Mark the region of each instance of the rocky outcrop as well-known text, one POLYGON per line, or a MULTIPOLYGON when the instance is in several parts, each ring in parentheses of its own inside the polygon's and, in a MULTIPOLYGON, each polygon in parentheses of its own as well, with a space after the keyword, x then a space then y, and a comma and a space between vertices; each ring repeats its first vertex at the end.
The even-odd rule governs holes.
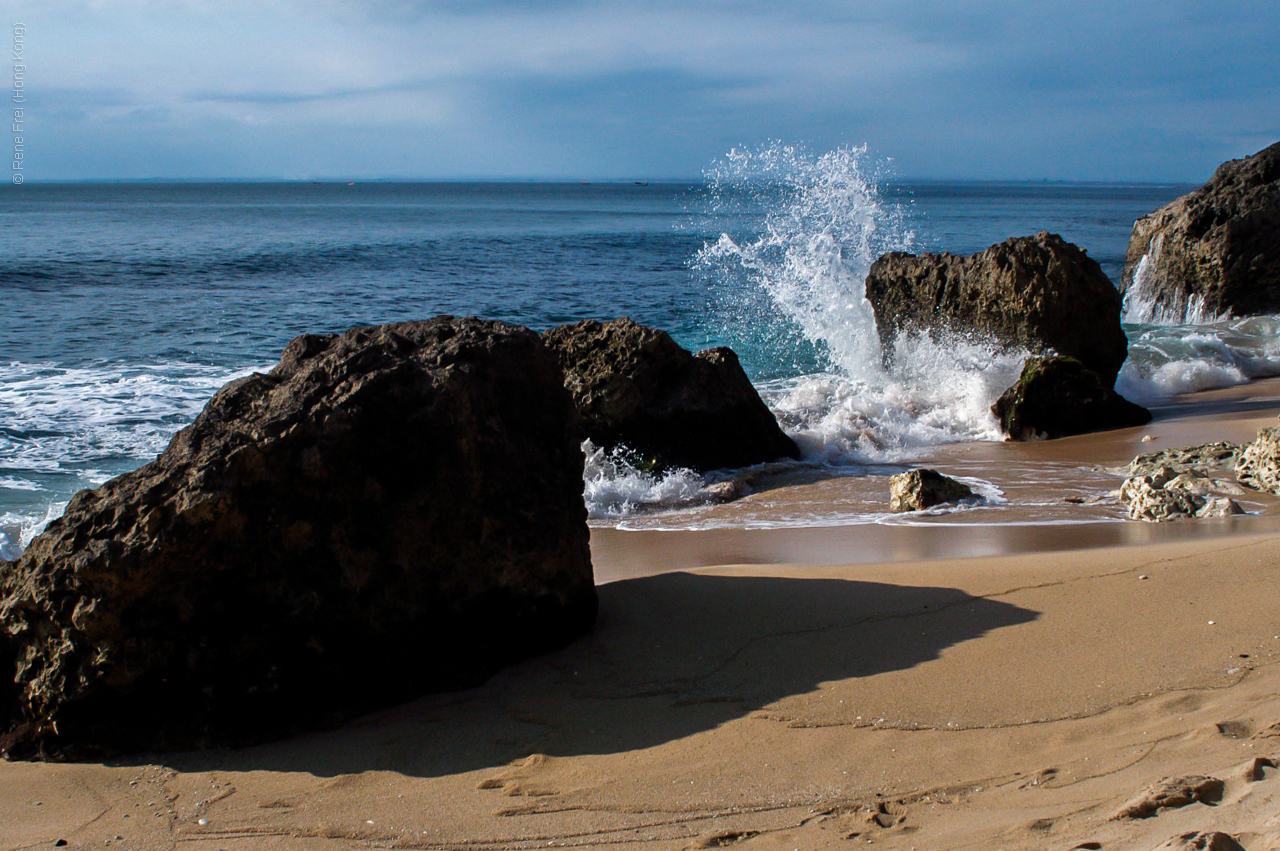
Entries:
POLYGON ((1120 490, 1120 498, 1131 518, 1151 522, 1161 522, 1193 518, 1222 517, 1243 514, 1243 509, 1232 499, 1217 493, 1217 482, 1191 471, 1178 472, 1166 466, 1147 474, 1133 476, 1126 480, 1120 490))
POLYGON ((1127 250, 1121 288, 1125 295, 1126 316, 1133 321, 1181 323, 1280 312, 1280 142, 1252 156, 1222 164, 1205 186, 1136 221, 1127 250))
POLYGON ((14 682, 4 707, 2 745, 10 755, 76 756, 242 743, 325 724, 433 689, 476 683, 504 663, 560 645, 589 628, 596 606, 582 488, 583 457, 575 433, 575 412, 556 360, 535 332, 494 322, 444 317, 294 339, 276 368, 226 385, 154 463, 79 495, 19 559, 0 570, 0 645, 8 644, 2 681, 14 682))
POLYGON ((896 252, 883 256, 873 264, 866 282, 866 295, 873 308, 884 351, 891 354, 898 338, 905 334, 940 334, 987 340, 1010 349, 1023 348, 1034 354, 1054 353, 1077 358, 1112 385, 1127 355, 1127 340, 1120 323, 1121 300, 1117 290, 1098 265, 1086 252, 1055 234, 1045 233, 1011 239, 968 257, 946 253, 918 255, 896 252))
POLYGON ((1055 438, 1101 430, 1138 426, 1148 423, 1153 417, 1148 410, 1121 397, 1095 372, 1075 358, 1049 357, 1028 360, 1018 381, 1001 395, 991 409, 1004 433, 1012 440, 1055 438))
POLYGON ((565 382, 581 415, 586 436, 597 446, 611 449, 623 445, 633 453, 638 466, 647 471, 683 467, 702 472, 718 468, 747 466, 784 457, 799 458, 799 449, 784 433, 751 384, 732 349, 720 347, 693 354, 676 344, 666 332, 650 328, 626 318, 604 323, 590 320, 549 330, 542 336, 558 357, 565 374, 565 382))
POLYGON ((959 481, 945 476, 934 470, 921 468, 895 475, 890 478, 890 507, 892 511, 901 512, 922 510, 941 504, 955 502, 974 496, 972 489, 959 481))
POLYGON ((1169 468, 1177 473, 1192 472, 1204 477, 1210 477, 1213 473, 1232 470, 1242 447, 1226 440, 1194 446, 1168 449, 1136 456, 1128 467, 1130 476, 1149 475, 1162 468, 1169 468))
POLYGON ((1256 440, 1241 449, 1235 465, 1235 473, 1238 480, 1243 484, 1256 490, 1280 495, 1280 428, 1270 427, 1259 430, 1256 440))

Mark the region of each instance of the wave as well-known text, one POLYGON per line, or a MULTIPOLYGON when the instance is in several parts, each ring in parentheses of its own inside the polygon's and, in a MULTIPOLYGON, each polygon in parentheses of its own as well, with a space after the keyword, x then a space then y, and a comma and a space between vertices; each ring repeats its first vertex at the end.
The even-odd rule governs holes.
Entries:
POLYGON ((695 472, 685 469, 677 469, 660 475, 644 472, 631 463, 625 450, 599 448, 589 440, 584 442, 584 495, 590 519, 603 519, 625 517, 638 511, 680 507, 709 501, 705 494, 705 480, 695 472))
MULTIPOLYGON (((797 146, 774 143, 757 149, 735 149, 707 171, 702 213, 722 231, 699 249, 690 265, 711 292, 717 336, 731 343, 751 370, 763 398, 802 450, 801 464, 834 468, 907 460, 938 444, 1001 438, 991 405, 1018 376, 1027 353, 982 343, 922 334, 901 336, 886 358, 864 284, 873 262, 885 252, 916 250, 909 199, 890 200, 880 190, 887 168, 863 147, 845 147, 817 155, 797 146)), ((686 508, 707 502, 706 480, 685 471, 655 480, 626 467, 607 467, 594 457, 588 463, 587 498, 593 518, 619 518, 657 509, 686 508)))
POLYGON ((1152 241, 1149 252, 1143 255, 1135 268, 1133 279, 1123 298, 1122 315, 1124 323, 1144 325, 1204 325, 1226 320, 1225 316, 1215 314, 1207 308, 1204 296, 1199 294, 1165 293, 1178 299, 1172 304, 1160 298, 1155 281, 1153 254, 1158 256, 1163 240, 1162 233, 1152 241))
POLYGON ((192 421, 216 390, 227 382, 255 371, 177 362, 127 365, 104 362, 84 367, 14 362, 0 365, 0 558, 14 558, 51 519, 60 515, 71 495, 147 463, 163 450, 175 432, 192 421))
POLYGON ((1221 320, 1205 324, 1134 324, 1127 327, 1129 338, 1129 356, 1120 373, 1115 387, 1125 397, 1143 404, 1157 404, 1174 395, 1246 383, 1255 379, 1280 375, 1280 316, 1258 316, 1245 318, 1221 320))
POLYGON ((890 200, 879 190, 887 169, 862 147, 842 148, 818 155, 778 142, 755 150, 736 150, 707 172, 709 210, 727 229, 698 252, 692 264, 716 293, 726 336, 749 353, 748 362, 765 365, 764 396, 809 459, 835 465, 898 460, 919 449, 944 443, 1000 437, 990 406, 1017 376, 1026 353, 983 343, 922 334, 902 336, 886 359, 864 284, 873 262, 885 252, 918 250, 909 201, 890 200))

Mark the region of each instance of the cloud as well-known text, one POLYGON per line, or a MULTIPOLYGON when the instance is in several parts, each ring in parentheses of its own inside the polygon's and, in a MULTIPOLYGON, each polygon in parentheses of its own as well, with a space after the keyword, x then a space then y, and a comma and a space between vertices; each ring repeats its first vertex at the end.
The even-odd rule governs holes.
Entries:
MULTIPOLYGON (((620 0, 607 4, 570 0, 225 0, 52 1, 29 17, 33 108, 42 96, 50 111, 32 118, 64 137, 128 139, 124 115, 152 114, 150 135, 133 139, 155 168, 199 174, 199 158, 175 154, 197 137, 244 151, 209 161, 210 170, 235 161, 269 173, 304 160, 324 169, 363 158, 358 128, 380 128, 378 168, 424 176, 467 174, 509 174, 513 161, 531 175, 692 174, 731 145, 780 138, 819 147, 866 142, 913 174, 996 177, 1187 177, 1280 136, 1279 9, 1257 0, 1234 4, 1229 15, 1214 5, 1173 0, 1158 7, 1138 3, 894 0, 765 2, 761 0, 620 0), (159 117, 193 136, 156 130, 159 117), (249 139, 244 127, 264 128, 249 139)), ((102 159, 76 160, 67 141, 69 159, 45 157, 48 177, 95 176, 102 159)))

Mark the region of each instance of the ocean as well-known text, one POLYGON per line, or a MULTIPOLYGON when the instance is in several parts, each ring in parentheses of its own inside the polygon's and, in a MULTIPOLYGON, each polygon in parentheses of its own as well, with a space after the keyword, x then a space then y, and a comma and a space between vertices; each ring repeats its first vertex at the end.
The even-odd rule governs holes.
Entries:
MULTIPOLYGON (((442 314, 477 315, 542 329, 583 319, 625 316, 667 330, 688 349, 730 344, 811 465, 839 470, 911 459, 942 443, 1000 439, 987 408, 1021 368, 1021 353, 922 341, 886 374, 861 282, 871 262, 885 250, 974 252, 1012 236, 1052 230, 1085 248, 1117 282, 1132 221, 1193 188, 1182 185, 898 181, 856 148, 815 155, 777 146, 727 155, 696 182, 588 183, 239 183, 31 184, 3 187, 0 223, 7 248, 0 257, 0 556, 13 558, 74 493, 152 460, 224 382, 272 365, 294 335, 442 314)), ((1127 322, 1132 351, 1117 388, 1145 404, 1179 393, 1280 374, 1276 317, 1183 326, 1127 322)), ((588 463, 586 492, 594 523, 618 523, 643 512, 682 510, 697 500, 700 478, 679 472, 657 482, 597 452, 588 463)), ((1138 304, 1127 315, 1149 319, 1138 304)))

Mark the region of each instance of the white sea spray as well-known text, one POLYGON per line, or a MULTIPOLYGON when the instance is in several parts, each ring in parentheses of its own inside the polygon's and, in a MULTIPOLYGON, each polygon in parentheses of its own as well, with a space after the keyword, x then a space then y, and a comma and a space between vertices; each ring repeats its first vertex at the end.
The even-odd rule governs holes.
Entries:
POLYGON ((629 460, 625 449, 607 449, 596 446, 589 440, 583 442, 584 462, 584 495, 590 519, 623 517, 644 509, 673 508, 707 501, 703 478, 691 470, 679 468, 659 474, 641 471, 629 460))
MULTIPOLYGON (((835 464, 897 459, 924 447, 964 440, 1000 437, 989 407, 1018 374, 1026 353, 987 343, 924 332, 902 335, 886 359, 864 284, 872 263, 885 252, 915 250, 918 241, 908 225, 909 202, 887 198, 880 188, 884 168, 862 148, 842 148, 818 156, 792 146, 775 144, 756 150, 735 150, 708 172, 711 206, 731 229, 699 251, 693 266, 716 288, 733 324, 727 334, 757 348, 785 337, 777 328, 789 328, 810 347, 816 368, 763 383, 766 399, 809 458, 835 464)), ((792 360, 785 351, 775 351, 774 362, 792 360)))
POLYGON ((1162 249, 1164 235, 1159 233, 1135 267, 1133 278, 1124 295, 1122 311, 1123 322, 1131 324, 1175 326, 1188 325, 1204 325, 1222 321, 1227 318, 1208 310, 1203 294, 1184 295, 1178 292, 1165 293, 1175 299, 1173 303, 1159 297, 1155 271, 1159 253, 1162 249))

